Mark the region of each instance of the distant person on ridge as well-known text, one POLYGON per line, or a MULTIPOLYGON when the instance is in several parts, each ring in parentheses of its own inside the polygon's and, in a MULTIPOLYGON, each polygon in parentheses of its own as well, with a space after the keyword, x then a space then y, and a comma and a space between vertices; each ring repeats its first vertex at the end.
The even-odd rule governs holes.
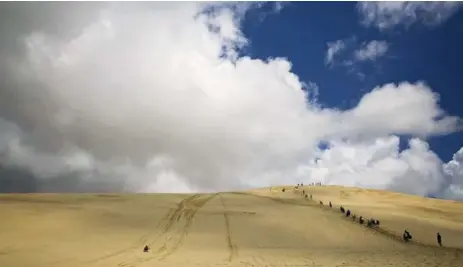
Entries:
POLYGON ((440 247, 441 245, 442 247, 442 238, 439 232, 437 232, 437 241, 440 247))

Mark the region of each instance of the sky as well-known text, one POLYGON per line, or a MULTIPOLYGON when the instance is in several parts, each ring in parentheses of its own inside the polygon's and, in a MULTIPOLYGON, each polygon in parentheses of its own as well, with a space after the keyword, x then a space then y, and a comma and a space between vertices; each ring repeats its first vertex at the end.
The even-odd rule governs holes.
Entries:
POLYGON ((463 14, 460 2, 202 2, 49 2, 2 2, 0 8, 0 192, 208 192, 313 182, 389 190, 430 197, 463 200, 463 108, 460 104, 463 34, 463 14))

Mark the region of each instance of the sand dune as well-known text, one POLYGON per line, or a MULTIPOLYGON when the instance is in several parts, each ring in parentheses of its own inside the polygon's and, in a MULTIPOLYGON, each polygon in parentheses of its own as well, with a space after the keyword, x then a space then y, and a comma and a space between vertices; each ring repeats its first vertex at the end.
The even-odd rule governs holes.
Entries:
POLYGON ((279 188, 211 194, 184 195, 176 194, 99 195, 83 194, 0 195, 0 266, 10 267, 23 266, 96 266, 290 266, 463 266, 463 203, 416 197, 382 191, 337 187, 304 187, 307 193, 313 195, 314 201, 306 200, 300 191, 294 192, 290 186, 284 193, 279 188), (338 211, 341 204, 356 214, 380 219, 384 234, 356 223, 345 217, 338 211), (411 233, 415 242, 406 244, 393 238, 392 234, 400 235, 406 227, 411 233), (442 234, 445 247, 435 247, 435 235, 438 230, 442 234), (318 206, 319 200, 336 205, 332 209, 318 206), (152 250, 146 254, 142 251, 144 245, 149 245, 152 250))

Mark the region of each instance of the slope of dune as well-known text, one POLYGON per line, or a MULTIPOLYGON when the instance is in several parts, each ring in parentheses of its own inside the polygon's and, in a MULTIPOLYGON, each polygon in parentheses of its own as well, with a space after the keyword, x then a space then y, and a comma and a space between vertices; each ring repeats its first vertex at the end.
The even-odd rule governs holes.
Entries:
POLYGON ((295 190, 291 186, 283 193, 280 188, 268 188, 249 191, 191 195, 171 194, 92 194, 48 194, 0 195, 0 266, 70 266, 173 266, 392 266, 461 266, 463 255, 459 248, 463 248, 463 203, 415 197, 382 191, 337 187, 311 186, 295 190), (400 234, 406 228, 411 232, 416 243, 407 244, 345 218, 339 211, 339 204, 351 209, 354 214, 381 219, 380 228, 390 234, 400 234), (438 230, 443 235, 444 247, 435 246, 435 235, 438 230), (304 198, 302 191, 313 196, 313 200, 304 198), (142 250, 146 244, 152 249, 145 254, 142 250), (325 206, 330 200, 335 206, 331 209, 325 206), (322 207, 318 204, 320 200, 326 204, 322 207))

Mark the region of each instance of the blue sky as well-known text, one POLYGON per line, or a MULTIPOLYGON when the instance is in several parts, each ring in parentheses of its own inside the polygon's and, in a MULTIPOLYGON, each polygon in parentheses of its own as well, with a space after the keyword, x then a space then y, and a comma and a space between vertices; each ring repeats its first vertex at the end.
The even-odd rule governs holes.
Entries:
MULTIPOLYGON (((249 11, 243 24, 243 32, 250 41, 250 45, 244 50, 244 54, 263 59, 271 57, 285 57, 293 64, 292 69, 302 80, 315 82, 319 88, 319 101, 323 106, 344 109, 353 108, 365 93, 380 85, 392 82, 397 83, 403 81, 415 82, 423 80, 436 92, 440 95, 440 107, 450 114, 463 117, 463 105, 461 105, 461 87, 463 83, 462 63, 463 59, 463 12, 459 11, 441 24, 429 27, 416 22, 409 28, 399 27, 386 31, 381 31, 376 28, 362 25, 356 2, 344 2, 287 2, 279 13, 273 12, 274 4, 270 3, 263 8, 249 11), (388 45, 387 53, 373 62, 357 62, 355 72, 343 66, 329 67, 325 65, 327 42, 355 38, 356 42, 344 51, 343 56, 359 48, 361 43, 376 40, 386 41, 388 45), (356 75, 359 71, 365 75, 364 80, 356 75)), ((463 146, 463 132, 458 132, 443 136, 433 137, 428 140, 432 149, 445 161, 450 160, 458 147, 463 146)), ((401 142, 403 147, 406 142, 401 142)))

